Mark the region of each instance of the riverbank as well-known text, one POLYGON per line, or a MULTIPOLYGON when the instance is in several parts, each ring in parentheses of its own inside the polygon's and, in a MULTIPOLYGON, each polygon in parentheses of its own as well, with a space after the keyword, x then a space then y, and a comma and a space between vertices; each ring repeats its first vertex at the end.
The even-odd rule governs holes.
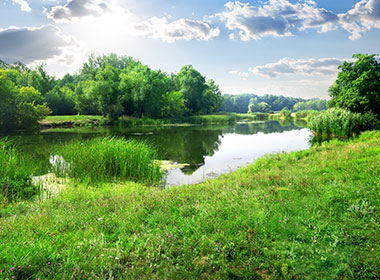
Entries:
MULTIPOLYGON (((288 118, 284 118, 278 113, 269 114, 271 113, 240 114, 236 113, 215 113, 217 114, 188 116, 164 119, 138 118, 123 116, 116 122, 112 124, 128 127, 139 126, 159 126, 182 125, 200 125, 223 124, 232 124, 238 121, 250 122, 271 120, 288 121, 292 119, 306 121, 309 115, 307 113, 305 117, 298 117, 294 114, 288 118)), ((105 125, 110 125, 103 116, 77 115, 66 115, 64 116, 49 116, 40 122, 41 129, 58 128, 89 127, 93 127, 105 125)))
POLYGON ((131 279, 225 279, 229 278, 278 279, 308 278, 315 279, 375 279, 380 277, 379 195, 380 183, 380 168, 378 161, 380 154, 380 131, 363 134, 357 139, 346 142, 333 141, 304 151, 267 156, 244 168, 201 184, 162 190, 133 183, 122 185, 110 185, 102 188, 68 187, 58 196, 48 200, 14 204, 0 210, 0 278, 63 279, 131 279))

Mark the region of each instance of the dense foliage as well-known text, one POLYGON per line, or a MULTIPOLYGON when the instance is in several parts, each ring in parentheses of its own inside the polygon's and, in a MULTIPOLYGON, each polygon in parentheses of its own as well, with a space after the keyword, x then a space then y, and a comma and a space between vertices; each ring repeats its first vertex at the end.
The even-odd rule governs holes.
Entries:
POLYGON ((0 129, 10 130, 9 129, 29 128, 33 128, 38 125, 38 121, 42 119, 50 113, 50 109, 46 106, 40 93, 35 88, 28 86, 18 86, 12 81, 20 74, 15 70, 6 70, 0 69, 0 129))
POLYGON ((340 71, 338 75, 337 79, 329 89, 329 93, 332 98, 329 104, 332 107, 337 107, 347 109, 355 113, 370 113, 380 119, 380 63, 376 61, 375 55, 356 54, 352 56, 357 60, 354 62, 345 62, 339 66, 340 71))
POLYGON ((327 109, 327 101, 325 100, 318 99, 314 99, 312 100, 301 102, 299 102, 294 105, 293 110, 295 112, 309 110, 322 111, 327 109))
MULTIPOLYGON (((30 69, 19 63, 10 66, 2 61, 0 68, 7 69, 2 71, 2 79, 8 79, 2 82, 1 94, 15 95, 13 87, 19 89, 23 95, 36 95, 36 106, 42 110, 44 102, 52 111, 53 115, 66 115, 81 114, 96 115, 101 114, 111 120, 116 120, 122 115, 138 117, 161 118, 167 118, 210 113, 217 111, 221 105, 223 100, 219 88, 213 80, 207 80, 191 65, 184 66, 177 74, 168 75, 160 70, 153 70, 132 58, 112 54, 95 57, 91 55, 88 60, 76 74, 67 74, 61 79, 50 76, 41 65, 35 69, 30 69)), ((3 120, 0 125, 13 127, 9 120, 3 120)), ((13 108, 12 104, 2 102, 1 106, 13 108)), ((22 123, 21 127, 28 127, 22 123)), ((45 109, 44 114, 49 113, 45 109)))
POLYGON ((300 98, 285 97, 280 95, 268 95, 268 94, 261 96, 253 94, 229 95, 223 95, 224 100, 220 110, 225 112, 246 113, 280 111, 284 109, 292 111, 296 111, 309 109, 318 110, 322 110, 326 109, 326 101, 318 99, 307 100, 300 98))

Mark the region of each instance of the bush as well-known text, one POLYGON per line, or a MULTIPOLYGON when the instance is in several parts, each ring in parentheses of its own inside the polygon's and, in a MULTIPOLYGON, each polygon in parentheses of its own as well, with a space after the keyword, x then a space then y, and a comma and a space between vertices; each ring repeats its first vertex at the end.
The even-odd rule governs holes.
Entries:
POLYGON ((6 202, 11 202, 20 199, 26 199, 30 198, 35 195, 39 192, 39 187, 32 184, 32 180, 31 176, 32 172, 32 168, 30 167, 32 163, 18 153, 13 145, 9 141, 5 140, 0 140, 0 200, 4 200, 6 202))
POLYGON ((95 183, 116 180, 125 180, 140 182, 149 185, 157 185, 161 181, 162 175, 159 163, 154 161, 157 157, 156 151, 151 146, 144 142, 140 142, 132 140, 128 140, 106 137, 108 138, 100 138, 83 141, 75 141, 61 145, 56 148, 55 154, 62 159, 54 167, 54 172, 58 175, 62 175, 62 170, 66 169, 64 173, 70 177, 77 179, 82 182, 95 183))
POLYGON ((309 128, 313 131, 316 136, 339 137, 344 137, 348 138, 363 131, 368 124, 369 118, 366 122, 363 115, 357 113, 353 113, 347 110, 342 109, 338 108, 332 108, 319 114, 311 117, 309 123, 309 128))

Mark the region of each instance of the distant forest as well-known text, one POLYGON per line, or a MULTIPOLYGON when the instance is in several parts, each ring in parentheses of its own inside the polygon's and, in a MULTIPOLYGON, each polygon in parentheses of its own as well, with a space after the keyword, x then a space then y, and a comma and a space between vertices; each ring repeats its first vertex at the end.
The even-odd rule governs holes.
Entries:
POLYGON ((327 109, 327 101, 319 99, 311 99, 307 100, 300 98, 285 97, 281 95, 268 95, 268 94, 261 96, 254 94, 247 94, 235 95, 223 94, 223 103, 219 111, 226 112, 244 113, 265 112, 269 112, 285 110, 289 110, 295 112, 305 110, 317 110, 319 111, 327 109))

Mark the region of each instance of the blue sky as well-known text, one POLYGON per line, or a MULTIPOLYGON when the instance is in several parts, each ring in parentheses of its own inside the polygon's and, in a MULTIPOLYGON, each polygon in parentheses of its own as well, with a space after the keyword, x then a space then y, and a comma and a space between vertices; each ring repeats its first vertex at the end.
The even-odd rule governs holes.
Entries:
POLYGON ((287 0, 257 0, 251 1, 191 0, 141 0, 137 1, 107 0, 1 0, 0 5, 0 59, 10 62, 19 60, 31 66, 44 63, 49 71, 59 77, 68 72, 76 72, 91 53, 99 54, 112 52, 133 57, 155 69, 159 68, 167 72, 178 72, 183 65, 191 64, 208 78, 213 78, 220 86, 224 93, 241 93, 272 94, 308 98, 328 98, 328 88, 337 76, 337 66, 357 53, 379 53, 380 39, 380 0, 305 0, 301 1, 287 0))

